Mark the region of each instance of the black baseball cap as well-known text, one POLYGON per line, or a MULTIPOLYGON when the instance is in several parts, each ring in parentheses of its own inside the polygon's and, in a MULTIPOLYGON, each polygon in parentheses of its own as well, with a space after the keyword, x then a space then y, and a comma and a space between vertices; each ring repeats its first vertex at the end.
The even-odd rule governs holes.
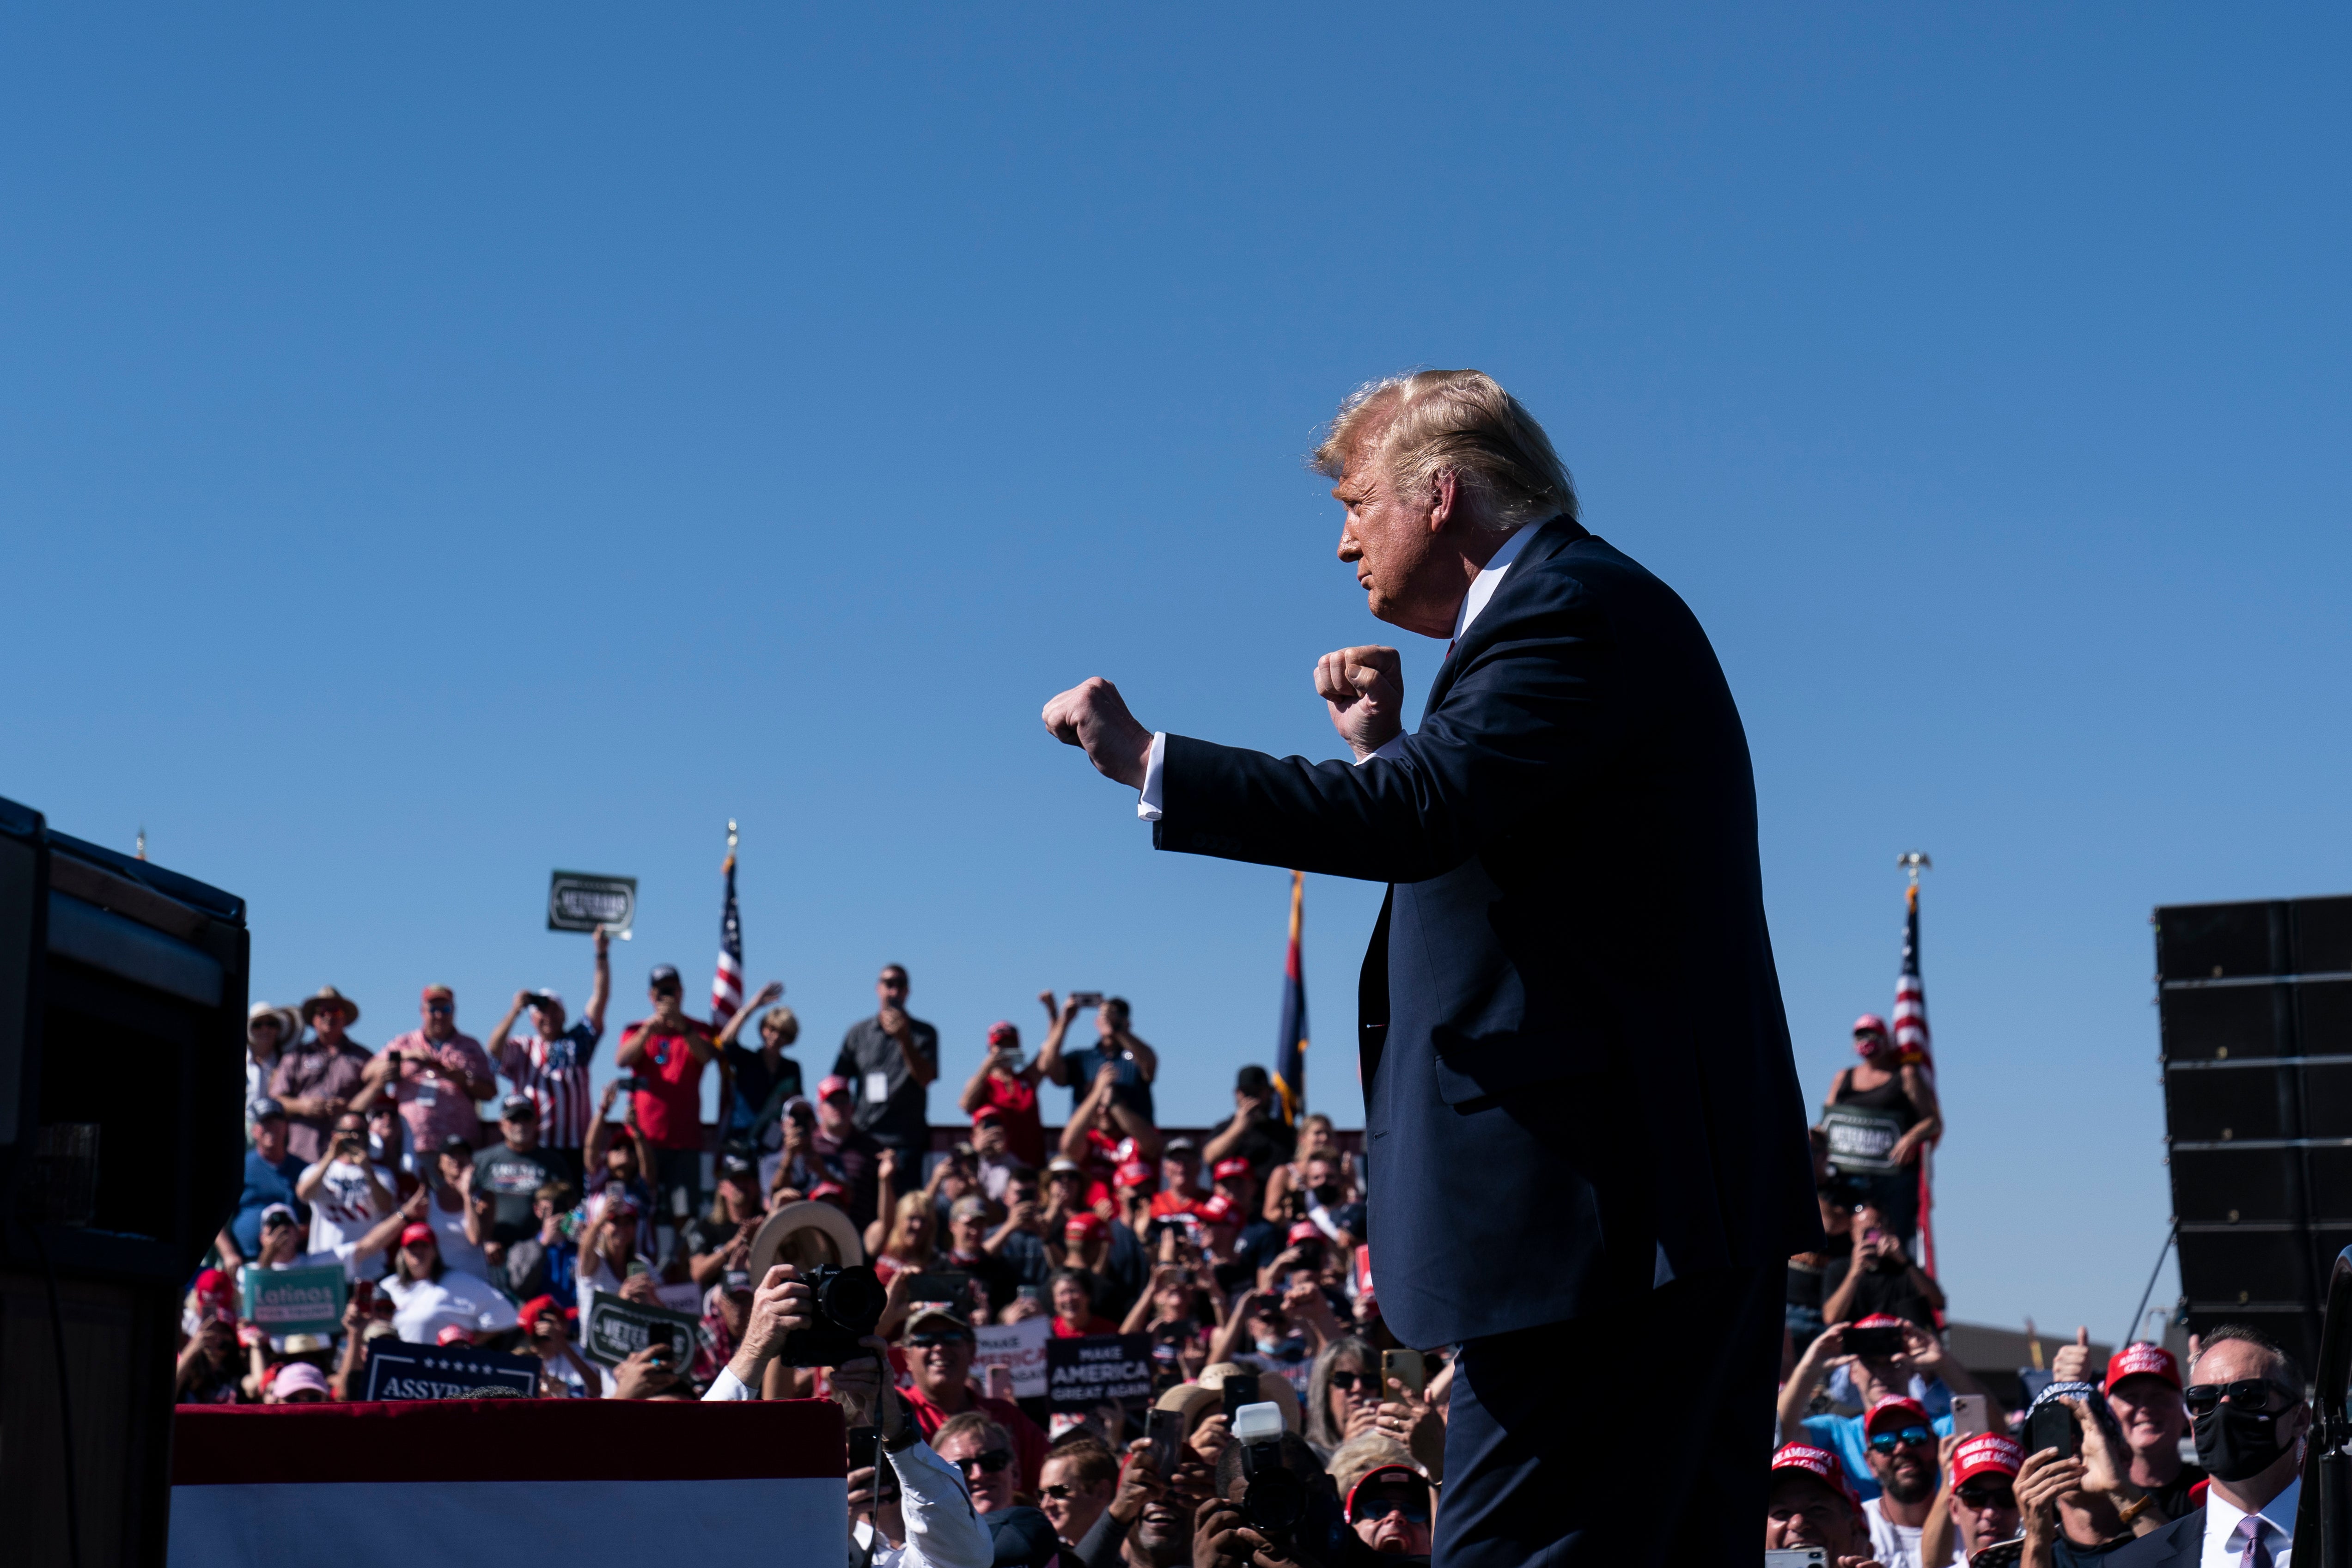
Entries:
POLYGON ((683 990, 678 971, 674 965, 663 963, 654 966, 650 973, 648 984, 650 989, 658 991, 673 989, 683 990))
POLYGON ((530 1120, 536 1120, 538 1113, 536 1103, 527 1096, 519 1094, 506 1096, 501 1104, 502 1118, 530 1120))
POLYGON ((1254 1094, 1264 1094, 1271 1089, 1271 1083, 1267 1070, 1262 1066, 1252 1064, 1239 1068, 1235 1082, 1235 1090, 1254 1094))
POLYGON ((758 1173, 756 1165, 739 1155, 729 1155, 722 1158, 718 1164, 717 1174, 719 1179, 749 1179, 756 1182, 758 1173))

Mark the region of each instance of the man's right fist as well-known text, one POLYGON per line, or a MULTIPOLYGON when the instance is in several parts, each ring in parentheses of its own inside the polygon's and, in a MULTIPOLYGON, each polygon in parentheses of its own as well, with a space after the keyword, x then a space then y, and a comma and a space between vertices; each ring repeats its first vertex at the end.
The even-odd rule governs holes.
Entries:
POLYGON ((1360 761, 1402 732, 1403 697, 1401 655, 1396 648, 1379 646, 1360 646, 1328 652, 1318 661, 1314 677, 1317 693, 1326 700, 1333 725, 1360 761))
POLYGON ((1100 678, 1092 678, 1046 702, 1042 716, 1046 728, 1064 743, 1083 747, 1098 772, 1117 781, 1140 790, 1147 773, 1153 733, 1133 718, 1114 685, 1100 678))

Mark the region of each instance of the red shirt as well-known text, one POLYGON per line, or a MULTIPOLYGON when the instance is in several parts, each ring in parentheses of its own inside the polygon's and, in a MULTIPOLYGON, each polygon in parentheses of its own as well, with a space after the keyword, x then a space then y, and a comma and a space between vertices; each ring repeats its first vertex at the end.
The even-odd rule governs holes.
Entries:
POLYGON ((1204 1200, 1200 1195, 1181 1194, 1173 1190, 1162 1190, 1152 1196, 1150 1212, 1153 1217, 1164 1217, 1196 1212, 1198 1204, 1204 1200))
POLYGON ((986 1105, 1001 1111, 1008 1152, 1032 1170, 1043 1170, 1046 1163, 1045 1144, 1035 1088, 1019 1078, 1007 1078, 992 1071, 983 1079, 987 1093, 986 1105))
MULTIPOLYGON (((973 1401, 972 1408, 982 1411, 1009 1433, 1013 1442, 1023 1479, 1017 1489, 1034 1493, 1049 1447, 1045 1433, 1013 1403, 989 1398, 967 1385, 973 1401)), ((930 1439, 950 1415, 930 1401, 911 1382, 899 1389, 913 1409, 924 1438, 930 1439)))
MULTIPOLYGON (((640 1085, 632 1097, 637 1127, 656 1148, 701 1150, 703 1138, 700 1118, 700 1084, 706 1064, 688 1046, 684 1033, 666 1032, 649 1037, 645 1052, 629 1069, 640 1085)), ((646 1033, 649 1020, 629 1025, 621 1037, 625 1046, 646 1033)), ((685 1026, 709 1047, 713 1038, 707 1026, 688 1018, 685 1026)))

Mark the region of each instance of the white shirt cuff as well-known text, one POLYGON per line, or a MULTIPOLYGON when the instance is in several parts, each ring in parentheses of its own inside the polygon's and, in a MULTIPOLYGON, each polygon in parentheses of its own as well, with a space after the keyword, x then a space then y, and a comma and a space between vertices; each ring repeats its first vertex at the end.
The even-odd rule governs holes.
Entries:
POLYGON ((1144 821, 1159 821, 1163 814, 1163 780, 1166 732, 1154 732, 1148 760, 1147 772, 1137 810, 1138 816, 1144 821))
POLYGON ((1354 765, 1360 766, 1368 762, 1378 759, 1393 760, 1401 758, 1403 753, 1403 735, 1400 733, 1383 743, 1373 752, 1357 760, 1354 765))
POLYGON ((729 1368, 723 1368, 703 1397, 704 1402, 734 1402, 756 1400, 760 1395, 746 1384, 729 1368))

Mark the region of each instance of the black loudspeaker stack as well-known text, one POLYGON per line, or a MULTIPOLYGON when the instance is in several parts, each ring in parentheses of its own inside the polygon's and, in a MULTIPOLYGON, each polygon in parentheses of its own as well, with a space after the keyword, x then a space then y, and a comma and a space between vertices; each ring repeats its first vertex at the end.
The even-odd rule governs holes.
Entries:
POLYGON ((0 799, 0 1499, 7 1500, 4 1559, 13 1564, 163 1565, 166 1561, 175 1337, 184 1289, 241 1191, 247 936, 241 900, 160 867, 50 831, 38 812, 0 799))
POLYGON ((2325 1287, 2336 1255, 2352 1241, 2352 896, 2294 900, 2163 907, 2155 911, 2168 1142, 2183 1301, 2192 1332, 2239 1321, 2267 1330, 2311 1369, 2316 1357, 2325 1287))

